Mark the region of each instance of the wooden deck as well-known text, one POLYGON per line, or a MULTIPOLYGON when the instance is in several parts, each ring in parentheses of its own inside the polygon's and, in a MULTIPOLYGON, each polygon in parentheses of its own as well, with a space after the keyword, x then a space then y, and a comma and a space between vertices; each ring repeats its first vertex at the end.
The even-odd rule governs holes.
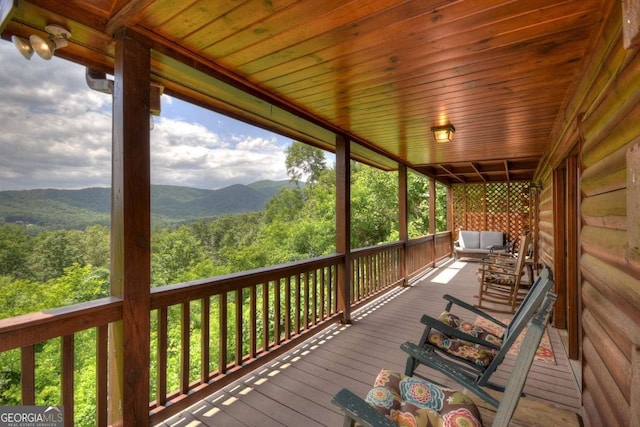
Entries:
MULTIPOLYGON (((477 291, 476 263, 455 262, 444 265, 406 288, 398 288, 361 310, 354 312, 352 325, 332 327, 298 348, 221 391, 216 393, 166 422, 163 426, 337 426, 342 425, 342 415, 330 402, 331 398, 340 388, 345 387, 362 396, 366 395, 381 367, 403 372, 406 357, 399 347, 406 340, 418 341, 422 330, 419 320, 422 314, 439 315, 445 305, 440 295, 447 293, 472 302, 477 291)), ((553 425, 541 414, 566 420, 562 425, 579 425, 580 395, 570 368, 558 331, 550 329, 550 338, 556 360, 556 365, 538 362, 534 363, 525 387, 526 398, 521 400, 512 425, 544 426, 553 425)), ((514 359, 509 356, 495 376, 505 382, 514 359)), ((419 372, 430 374, 435 381, 447 383, 442 377, 421 367, 419 372)), ((490 425, 492 412, 482 408, 485 425, 490 425)))

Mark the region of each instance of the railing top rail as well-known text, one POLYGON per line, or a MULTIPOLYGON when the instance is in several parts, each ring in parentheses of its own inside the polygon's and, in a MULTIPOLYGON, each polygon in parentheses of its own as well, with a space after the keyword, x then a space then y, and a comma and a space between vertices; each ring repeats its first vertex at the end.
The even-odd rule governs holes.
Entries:
POLYGON ((0 320, 0 352, 22 347, 54 338, 67 335, 93 327, 104 325, 122 319, 122 299, 115 297, 109 297, 40 312, 32 313, 0 320))
POLYGON ((361 256, 369 254, 378 253, 390 249, 402 248, 405 242, 397 241, 395 242, 385 243, 377 245, 360 248, 352 249, 351 253, 355 256, 361 256))
POLYGON ((322 268, 337 264, 344 259, 344 255, 338 254, 334 254, 306 260, 294 262, 219 276, 212 278, 186 282, 151 289, 151 308, 155 309, 184 302, 200 299, 205 297, 224 293, 247 287, 248 285, 264 283, 284 277, 304 273, 315 269, 322 268))

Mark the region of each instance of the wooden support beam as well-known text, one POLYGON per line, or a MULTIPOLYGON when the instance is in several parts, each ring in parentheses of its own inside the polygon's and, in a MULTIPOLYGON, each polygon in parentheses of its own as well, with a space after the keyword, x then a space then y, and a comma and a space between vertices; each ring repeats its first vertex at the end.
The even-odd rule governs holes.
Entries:
POLYGON ((110 332, 109 421, 110 425, 141 426, 149 425, 150 300, 150 145, 149 124, 150 52, 149 48, 127 34, 129 30, 121 30, 115 37, 115 81, 113 99, 112 221, 111 240, 111 295, 123 298, 122 321, 112 325, 110 332))
POLYGON ((401 254, 401 259, 400 263, 401 267, 401 276, 405 287, 407 283, 407 258, 408 228, 408 177, 407 166, 399 164, 398 167, 398 198, 399 232, 399 239, 404 244, 401 254))
POLYGON ((338 309, 343 312, 342 323, 351 323, 350 303, 351 297, 351 259, 350 232, 351 228, 350 213, 350 142, 345 138, 339 135, 336 138, 336 252, 340 254, 344 254, 344 263, 338 265, 337 279, 338 293, 337 297, 338 309))

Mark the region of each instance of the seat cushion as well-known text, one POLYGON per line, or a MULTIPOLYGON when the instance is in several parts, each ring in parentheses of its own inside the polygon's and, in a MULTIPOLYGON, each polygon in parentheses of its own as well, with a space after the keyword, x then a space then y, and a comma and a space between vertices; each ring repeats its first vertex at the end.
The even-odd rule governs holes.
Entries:
POLYGON ((481 231, 479 237, 479 247, 485 249, 491 246, 500 246, 504 245, 504 233, 499 231, 481 231))
MULTIPOLYGON (((486 368, 493 360, 497 354, 497 350, 457 338, 452 338, 432 328, 428 336, 429 343, 452 355, 469 361, 480 367, 486 368)), ((445 310, 438 319, 445 324, 460 331, 494 344, 502 346, 502 339, 491 332, 470 322, 461 320, 459 317, 445 310)))
POLYGON ((460 248, 479 249, 480 247, 480 232, 477 231, 461 230, 459 232, 459 238, 458 242, 460 248))
POLYGON ((481 426, 481 417, 478 409, 471 399, 463 393, 436 385, 422 379, 406 376, 399 373, 382 369, 375 380, 374 387, 369 392, 365 400, 378 411, 386 416, 399 426, 423 427, 450 426, 481 426))

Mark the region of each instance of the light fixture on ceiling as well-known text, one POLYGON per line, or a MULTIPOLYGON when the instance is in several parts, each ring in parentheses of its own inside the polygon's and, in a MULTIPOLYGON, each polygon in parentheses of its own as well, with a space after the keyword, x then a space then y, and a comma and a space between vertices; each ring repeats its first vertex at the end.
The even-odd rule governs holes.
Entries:
POLYGON ((430 127, 433 134, 436 142, 450 142, 453 140, 453 136, 455 132, 454 126, 450 124, 439 126, 430 127))
POLYGON ((30 42, 35 52, 41 57, 46 60, 52 59, 51 58, 56 49, 66 47, 71 34, 68 30, 57 25, 46 25, 45 30, 49 35, 47 39, 44 39, 37 35, 30 36, 30 42))
POLYGON ((28 60, 30 60, 32 56, 34 51, 29 41, 25 38, 14 35, 11 38, 14 45, 23 57, 24 57, 28 60))
POLYGON ((71 36, 70 31, 58 25, 46 25, 45 30, 48 34, 48 38, 43 38, 37 35, 31 35, 28 40, 18 36, 12 36, 12 41, 20 53, 28 60, 32 57, 34 51, 41 57, 46 60, 50 60, 57 49, 67 46, 68 40, 71 36))
POLYGON ((531 182, 530 185, 529 190, 531 195, 535 195, 540 194, 540 193, 542 190, 542 183, 540 182, 531 182))

